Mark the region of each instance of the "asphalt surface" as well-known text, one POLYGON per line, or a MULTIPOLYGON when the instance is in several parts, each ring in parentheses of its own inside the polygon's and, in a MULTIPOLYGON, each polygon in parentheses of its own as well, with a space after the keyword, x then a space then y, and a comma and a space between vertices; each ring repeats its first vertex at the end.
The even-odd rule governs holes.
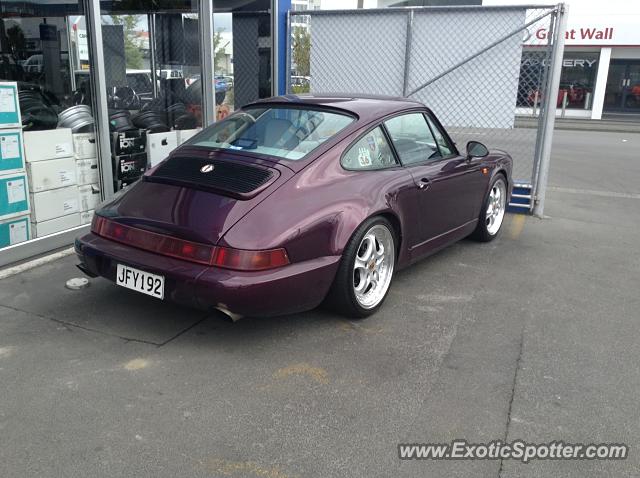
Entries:
POLYGON ((349 321, 320 310, 294 316, 228 322, 218 316, 173 306, 97 279, 81 292, 65 289, 65 280, 79 275, 72 256, 0 281, 0 477, 266 477, 628 477, 640 475, 640 371, 639 318, 640 218, 640 135, 559 131, 556 136, 545 220, 508 215, 501 237, 488 245, 463 241, 397 275, 384 309, 366 321, 349 321), (625 443, 632 447, 625 461, 536 461, 525 465, 515 461, 399 461, 397 443, 446 442, 455 438, 476 442, 523 439, 528 442, 625 443))

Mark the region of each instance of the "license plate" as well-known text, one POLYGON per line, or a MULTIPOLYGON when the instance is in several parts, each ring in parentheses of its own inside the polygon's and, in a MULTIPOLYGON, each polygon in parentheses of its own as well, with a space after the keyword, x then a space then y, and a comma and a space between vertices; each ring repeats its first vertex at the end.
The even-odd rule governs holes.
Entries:
POLYGON ((164 298, 164 277, 146 272, 135 268, 120 264, 117 264, 116 284, 160 299, 164 298))

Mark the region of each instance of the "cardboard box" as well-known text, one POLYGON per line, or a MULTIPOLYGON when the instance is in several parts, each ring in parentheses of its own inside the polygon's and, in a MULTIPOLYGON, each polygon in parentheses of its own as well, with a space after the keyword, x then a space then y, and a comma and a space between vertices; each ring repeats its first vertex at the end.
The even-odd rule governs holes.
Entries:
POLYGON ((73 143, 71 129, 67 128, 60 128, 49 130, 24 132, 24 140, 25 158, 26 162, 33 162, 73 156, 73 143))
POLYGON ((76 164, 73 158, 56 159, 27 163, 27 168, 30 192, 32 193, 72 186, 76 184, 76 164))
POLYGON ((24 152, 22 130, 20 129, 8 129, 4 130, 0 130, 0 174, 10 174, 24 171, 24 152))
POLYGON ((0 219, 6 219, 25 215, 29 213, 29 198, 27 189, 28 185, 26 173, 19 173, 11 175, 0 176, 0 219))
POLYGON ((92 184, 86 185, 78 186, 79 203, 80 212, 91 210, 96 208, 96 206, 100 203, 101 199, 100 189, 98 184, 92 184))
POLYGON ((99 182, 99 174, 98 169, 97 158, 93 158, 79 159, 75 161, 76 169, 76 180, 78 185, 94 184, 99 182))
POLYGON ((29 240, 30 236, 30 218, 28 215, 11 219, 0 221, 0 248, 11 246, 29 240))
POLYGON ((92 221, 93 217, 95 213, 95 210, 91 209, 93 210, 85 211, 81 212, 80 215, 81 220, 81 224, 90 224, 92 221))
POLYGON ((95 158, 97 155, 95 133, 77 133, 72 135, 74 157, 77 159, 95 158))
POLYGON ((195 128, 197 129, 179 130, 177 132, 177 142, 179 146, 202 130, 201 128, 195 128))
POLYGON ((22 127, 17 85, 16 82, 4 82, 0 82, 0 128, 20 128, 22 127))
POLYGON ((147 135, 147 153, 150 167, 155 166, 168 156, 170 152, 174 150, 178 145, 177 138, 177 131, 169 131, 171 132, 150 134, 147 135))
POLYGON ((115 158, 116 168, 116 180, 128 183, 133 182, 143 175, 146 169, 148 159, 146 153, 135 154, 118 156, 115 158))
POLYGON ((38 222, 32 222, 31 225, 32 233, 34 238, 45 236, 70 229, 81 225, 80 218, 80 213, 70 214, 49 220, 38 222))
POLYGON ((32 222, 38 223, 71 214, 80 212, 79 203, 78 186, 71 186, 63 188, 34 193, 30 195, 32 207, 32 222))
POLYGON ((112 133, 112 156, 118 156, 132 154, 144 153, 145 151, 147 140, 147 135, 145 130, 135 129, 133 130, 129 130, 122 132, 116 132, 112 133))

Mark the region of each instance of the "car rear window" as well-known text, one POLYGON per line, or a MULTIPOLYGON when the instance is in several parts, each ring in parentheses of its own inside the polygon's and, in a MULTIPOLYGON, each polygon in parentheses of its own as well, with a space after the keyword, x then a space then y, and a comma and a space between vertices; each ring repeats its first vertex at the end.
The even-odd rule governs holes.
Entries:
POLYGON ((190 140, 188 144, 226 150, 247 151, 289 160, 299 160, 338 133, 354 121, 353 117, 346 114, 310 109, 267 106, 243 109, 225 119, 207 128, 190 140))

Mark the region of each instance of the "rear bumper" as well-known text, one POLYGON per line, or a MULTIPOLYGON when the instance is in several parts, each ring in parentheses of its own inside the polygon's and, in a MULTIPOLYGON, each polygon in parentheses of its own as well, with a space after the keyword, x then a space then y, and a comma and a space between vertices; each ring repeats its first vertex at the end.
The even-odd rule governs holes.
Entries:
POLYGON ((268 271, 250 272, 241 272, 205 266, 136 249, 90 233, 75 240, 75 250, 81 262, 80 268, 89 275, 101 276, 115 283, 117 263, 121 263, 165 277, 165 298, 174 302, 206 310, 216 309, 242 316, 273 316, 309 310, 318 306, 327 294, 338 267, 340 256, 323 257, 268 271))

